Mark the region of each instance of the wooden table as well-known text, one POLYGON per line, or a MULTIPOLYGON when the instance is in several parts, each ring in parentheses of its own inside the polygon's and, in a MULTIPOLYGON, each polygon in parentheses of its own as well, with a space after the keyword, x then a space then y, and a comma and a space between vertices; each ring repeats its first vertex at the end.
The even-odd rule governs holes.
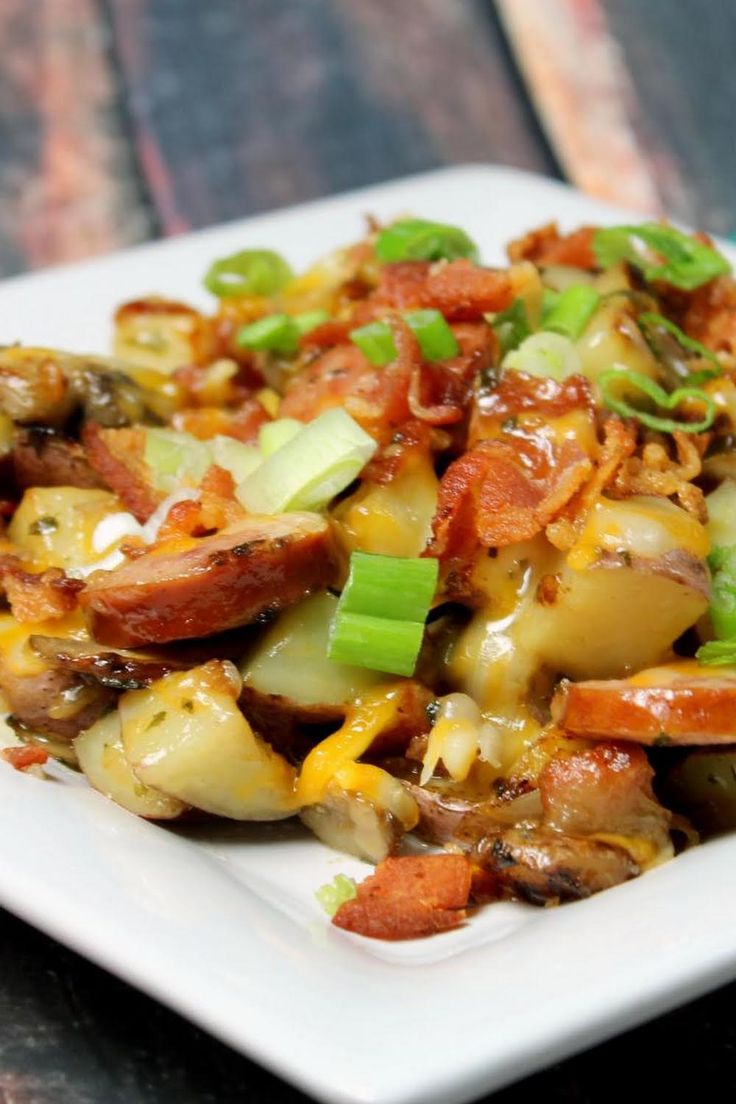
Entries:
MULTIPOLYGON (((436 166, 461 161, 495 161, 552 174, 597 188, 596 151, 609 146, 606 134, 580 132, 581 102, 588 108, 601 93, 601 56, 610 68, 605 110, 615 98, 619 148, 632 154, 636 177, 626 178, 673 214, 725 235, 736 229, 736 144, 733 140, 735 5, 721 0, 508 0, 502 5, 552 143, 547 142, 490 0, 190 0, 0 0, 0 274, 5 275, 436 166)), ((0 1104, 217 1104, 300 1101, 306 1098, 149 999, 13 918, 0 913, 0 1104)), ((534 1092, 550 1103, 638 1099, 650 1090, 677 1100, 730 1081, 736 1071, 736 986, 732 985, 627 1035, 539 1074, 493 1098, 504 1104, 519 1104, 534 1092)))

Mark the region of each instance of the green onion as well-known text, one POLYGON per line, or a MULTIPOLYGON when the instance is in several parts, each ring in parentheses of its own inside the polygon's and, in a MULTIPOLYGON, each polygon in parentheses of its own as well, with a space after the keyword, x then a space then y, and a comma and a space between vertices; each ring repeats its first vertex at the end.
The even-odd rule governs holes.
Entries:
POLYGON ((547 313, 543 315, 543 329, 561 334, 575 341, 580 337, 600 301, 600 295, 588 285, 579 284, 567 287, 558 297, 547 313))
POLYGON ((354 880, 343 874, 337 874, 332 883, 328 883, 319 888, 315 893, 315 898, 330 918, 334 916, 342 904, 356 897, 357 893, 357 887, 354 880))
POLYGON ((620 226, 596 230, 593 241, 593 249, 600 267, 606 268, 623 260, 637 268, 648 282, 661 280, 684 290, 692 290, 720 275, 729 273, 730 266, 724 257, 714 249, 672 227, 656 223, 647 223, 636 226, 620 226), (664 261, 652 259, 652 253, 664 261))
POLYGON ((328 657, 335 662, 349 664, 406 676, 413 674, 421 647, 426 619, 436 588, 439 562, 429 558, 404 558, 354 552, 351 557, 349 578, 339 602, 330 635, 328 657))
POLYGON ((722 366, 714 353, 696 340, 686 335, 677 325, 658 313, 646 311, 638 315, 637 322, 647 343, 659 360, 664 363, 666 358, 666 366, 674 367, 675 375, 692 386, 722 375, 722 366), (708 361, 712 368, 692 373, 686 368, 680 371, 667 352, 662 332, 673 338, 679 348, 696 357, 708 361))
POLYGON ((398 356, 391 330, 386 322, 374 322, 350 331, 350 338, 372 364, 382 367, 394 360, 398 356))
POLYGON ((262 351, 270 351, 284 353, 293 353, 297 349, 300 332, 294 319, 283 313, 274 313, 258 320, 241 328, 237 335, 237 343, 242 347, 262 351))
POLYGON ((603 372, 597 380, 605 405, 623 417, 633 417, 649 428, 666 433, 678 431, 689 433, 701 433, 712 425, 716 412, 715 401, 702 390, 692 387, 679 388, 670 394, 648 377, 635 371, 614 368, 603 372), (623 395, 628 389, 640 392, 656 406, 664 410, 675 411, 680 404, 689 399, 696 401, 705 407, 705 413, 699 421, 687 422, 664 417, 642 410, 628 402, 623 395))
POLYGON ((316 309, 315 310, 304 312, 294 316, 294 320, 300 335, 306 334, 329 320, 330 316, 326 310, 316 309))
POLYGON ((707 495, 705 500, 708 517, 706 528, 712 550, 722 546, 736 545, 736 482, 730 479, 726 479, 713 491, 707 495))
POLYGON ((236 484, 244 479, 262 463, 262 455, 258 448, 247 445, 236 439, 222 435, 218 435, 206 442, 209 447, 213 462, 231 473, 236 484))
POLYGON ((298 433, 263 461, 261 466, 238 486, 236 495, 250 513, 275 514, 293 510, 321 510, 336 495, 352 482, 375 453, 378 444, 341 408, 333 408, 301 427, 298 433))
POLYGON ((457 356, 460 350, 456 339, 449 325, 440 311, 432 309, 426 309, 406 313, 403 318, 416 337, 419 343, 423 359, 427 361, 439 361, 457 356))
POLYGON ((287 443, 304 428, 304 423, 292 418, 281 418, 264 424, 259 431, 259 445, 263 458, 267 458, 287 443))
POLYGON ((374 248, 378 260, 384 263, 391 263, 409 260, 433 261, 465 258, 478 261, 477 247, 462 229, 446 224, 416 219, 406 219, 397 222, 383 230, 377 235, 374 248))
POLYGON ((696 653, 696 657, 701 664, 711 666, 732 665, 736 664, 736 639, 710 641, 700 647, 696 653))
POLYGON ((438 572, 438 561, 432 558, 406 558, 354 551, 351 557, 349 578, 342 593, 340 610, 371 615, 380 618, 424 622, 436 588, 438 572))
POLYGON ((209 268, 204 278, 205 287, 214 295, 221 298, 244 296, 272 296, 279 292, 293 277, 293 272, 287 262, 278 254, 270 250, 255 249, 257 250, 244 250, 227 257, 216 260, 209 268))
POLYGON ((736 637, 736 546, 718 546, 713 548, 708 558, 712 576, 709 611, 715 635, 720 640, 736 637))
MULTIPOLYGON (((431 309, 407 312, 403 318, 418 340, 423 358, 427 361, 438 361, 457 356, 459 352, 459 346, 450 327, 441 312, 431 309)), ((381 368, 396 358, 397 352, 391 328, 387 322, 377 321, 358 328, 350 332, 350 337, 371 363, 381 368)))
POLYGON ((503 361, 503 368, 519 371, 533 376, 546 377, 561 381, 573 374, 581 372, 582 368, 579 354, 569 338, 553 332, 540 332, 527 337, 517 349, 507 354, 503 361))
POLYGON ((417 622, 385 619, 369 615, 340 611, 334 623, 330 639, 328 658, 334 662, 359 666, 394 674, 408 676, 413 674, 423 638, 424 624, 417 622))
POLYGON ((212 462, 212 457, 208 444, 187 433, 163 428, 145 428, 144 459, 150 470, 154 486, 160 490, 172 490, 178 483, 185 482, 195 484, 199 483, 212 462))
POLYGON ((491 324, 499 341, 501 356, 516 349, 532 332, 528 317, 526 305, 523 299, 517 298, 506 310, 493 316, 491 324))

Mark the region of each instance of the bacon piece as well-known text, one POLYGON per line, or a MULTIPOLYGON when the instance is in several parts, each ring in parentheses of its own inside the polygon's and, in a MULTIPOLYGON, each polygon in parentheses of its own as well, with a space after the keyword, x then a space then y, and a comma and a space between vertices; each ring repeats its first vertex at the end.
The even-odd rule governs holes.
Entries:
POLYGON ((596 739, 614 739, 649 745, 712 745, 736 743, 736 674, 704 670, 694 663, 684 665, 684 670, 678 671, 678 666, 656 668, 622 680, 594 680, 564 685, 556 694, 552 704, 553 714, 558 724, 568 733, 596 739))
POLYGON ((202 536, 238 523, 246 516, 246 512, 235 496, 235 484, 231 473, 217 465, 211 465, 203 477, 198 498, 180 501, 173 505, 158 530, 156 545, 161 545, 173 538, 181 536, 202 536))
POLYGON ((591 226, 584 226, 565 236, 561 236, 556 223, 551 223, 528 232, 521 238, 510 243, 507 251, 510 259, 514 264, 528 259, 540 267, 560 265, 592 270, 599 266, 592 248, 592 243, 596 228, 591 226))
POLYGON ((680 325, 687 334, 715 352, 736 353, 736 279, 730 276, 722 276, 711 281, 694 291, 689 298, 687 306, 680 320, 680 325))
POLYGON ((487 313, 500 311, 508 307, 513 296, 511 284, 507 273, 477 266, 466 260, 460 259, 449 262, 437 262, 409 261, 386 265, 382 268, 378 287, 371 299, 372 303, 393 307, 401 311, 413 308, 431 308, 439 310, 451 321, 474 321, 487 313))
POLYGON ((11 455, 14 482, 20 488, 39 486, 72 486, 82 488, 99 488, 104 486, 102 479, 91 467, 80 444, 42 426, 17 430, 11 455))
POLYGON ((502 374, 496 387, 491 390, 480 391, 470 426, 470 444, 498 435, 509 421, 531 415, 547 420, 561 417, 577 410, 593 414, 596 406, 590 381, 581 375, 573 375, 558 383, 550 377, 538 377, 507 369, 502 374))
POLYGON ((105 428, 91 421, 83 429, 82 437, 88 462, 122 501, 128 510, 141 522, 147 520, 165 496, 153 487, 145 458, 145 430, 140 427, 105 428))
POLYGON ((91 574, 81 600, 92 634, 99 642, 115 647, 127 647, 209 635, 245 624, 283 608, 316 590, 334 583, 338 569, 328 521, 313 514, 293 513, 274 517, 249 517, 215 535, 167 543, 113 570, 91 574))
POLYGON ((344 405, 345 396, 354 392, 364 379, 374 380, 377 374, 376 370, 368 361, 358 347, 352 344, 340 344, 330 349, 296 374, 289 383, 279 410, 280 416, 294 418, 305 421, 312 420, 325 410, 344 405))
POLYGON ((644 838, 660 849, 669 841, 669 813, 657 802, 652 789, 653 770, 643 749, 635 745, 601 743, 596 746, 567 755, 554 756, 541 770, 539 782, 545 825, 570 835, 587 835, 602 833, 644 838))
POLYGON ((27 745, 8 748, 0 750, 0 756, 13 767, 17 770, 24 771, 33 766, 45 764, 48 760, 49 756, 45 750, 37 746, 27 745))
POLYGON ((433 539, 428 553, 442 559, 466 557, 473 554, 478 546, 496 547, 531 538, 542 529, 580 487, 592 470, 591 462, 575 441, 565 441, 560 448, 551 447, 552 459, 548 442, 538 445, 530 435, 528 439, 483 441, 450 465, 440 483, 437 510, 433 523, 433 539))
POLYGON ((70 578, 60 568, 51 568, 42 573, 32 573, 24 570, 18 558, 13 556, 0 556, 0 585, 4 590, 14 616, 18 622, 34 622, 60 619, 75 609, 78 603, 78 595, 84 585, 82 581, 70 578))
POLYGON ((358 886, 357 897, 341 905, 331 921, 342 929, 373 938, 394 941, 421 937, 456 927, 465 919, 472 884, 473 868, 465 856, 444 854, 389 858, 378 864, 374 873, 358 886))

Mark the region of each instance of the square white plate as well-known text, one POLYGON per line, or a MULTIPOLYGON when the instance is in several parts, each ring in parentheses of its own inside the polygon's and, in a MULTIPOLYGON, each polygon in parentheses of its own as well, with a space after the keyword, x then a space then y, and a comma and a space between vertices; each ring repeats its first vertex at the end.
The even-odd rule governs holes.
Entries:
MULTIPOLYGON (((584 902, 547 911, 506 903, 488 907, 463 928, 425 941, 391 945, 350 936, 330 927, 314 900, 314 890, 341 870, 362 876, 365 866, 331 852, 293 826, 225 825, 175 831, 140 821, 93 792, 73 773, 56 767, 50 782, 0 768, 0 901, 9 909, 172 1007, 321 1100, 343 1104, 459 1104, 696 996, 736 975, 736 837, 709 843, 644 876, 584 902)), ((568 228, 585 221, 620 221, 622 214, 557 183, 505 169, 478 166, 446 170, 143 247, 109 258, 18 278, 0 285, 0 342, 19 340, 85 351, 107 351, 112 310, 120 301, 152 291, 205 303, 199 279, 212 258, 248 246, 273 246, 300 267, 326 250, 359 236, 364 212, 384 217, 406 212, 461 224, 477 240, 487 261, 500 261, 505 241, 554 217, 568 228)))

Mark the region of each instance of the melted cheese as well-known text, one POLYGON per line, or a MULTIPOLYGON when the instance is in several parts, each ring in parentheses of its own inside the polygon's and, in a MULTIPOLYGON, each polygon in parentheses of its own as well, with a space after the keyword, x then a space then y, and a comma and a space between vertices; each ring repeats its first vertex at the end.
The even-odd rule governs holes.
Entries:
POLYGON ((390 483, 383 485, 366 484, 333 512, 337 530, 349 552, 357 550, 393 556, 416 557, 423 551, 430 536, 432 519, 436 511, 438 481, 429 458, 421 457, 407 464, 405 469, 390 483))
POLYGON ((652 559, 674 551, 682 551, 703 559, 709 552, 709 540, 706 528, 688 513, 668 500, 652 496, 634 496, 621 502, 600 498, 590 512, 585 526, 578 540, 568 554, 567 565, 575 570, 582 570, 593 565, 603 552, 618 554, 625 553, 652 559))
POLYGON ((0 614, 0 660, 5 668, 15 676, 23 677, 41 674, 49 665, 30 648, 29 640, 32 635, 51 635, 62 638, 82 640, 89 638, 81 612, 77 610, 62 619, 44 622, 30 623, 18 623, 9 612, 0 614))

